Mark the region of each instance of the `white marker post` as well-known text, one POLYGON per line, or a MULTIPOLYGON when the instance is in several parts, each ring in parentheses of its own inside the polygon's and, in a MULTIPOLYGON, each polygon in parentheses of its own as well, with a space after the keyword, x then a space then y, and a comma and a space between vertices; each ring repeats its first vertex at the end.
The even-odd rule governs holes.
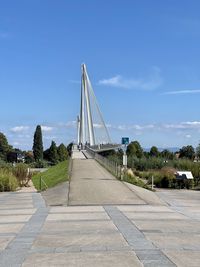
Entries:
POLYGON ((152 191, 154 188, 154 176, 152 174, 152 191))

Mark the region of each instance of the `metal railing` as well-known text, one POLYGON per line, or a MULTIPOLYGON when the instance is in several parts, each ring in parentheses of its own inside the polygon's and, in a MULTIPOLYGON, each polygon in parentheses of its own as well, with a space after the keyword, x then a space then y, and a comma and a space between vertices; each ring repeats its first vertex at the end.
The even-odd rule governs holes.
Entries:
POLYGON ((95 152, 88 147, 86 147, 86 151, 99 163, 106 169, 110 172, 116 177, 119 179, 121 179, 122 175, 122 166, 118 164, 118 163, 107 158, 95 152))
POLYGON ((40 181, 39 179, 40 185, 39 187, 40 189, 41 192, 44 188, 45 191, 48 187, 46 183, 43 179, 41 175, 40 177, 40 181))

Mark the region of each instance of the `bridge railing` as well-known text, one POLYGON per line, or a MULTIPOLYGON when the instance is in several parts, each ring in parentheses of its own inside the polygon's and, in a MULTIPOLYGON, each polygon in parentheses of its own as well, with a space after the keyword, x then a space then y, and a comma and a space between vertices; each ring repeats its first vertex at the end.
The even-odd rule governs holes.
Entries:
POLYGON ((103 156, 97 153, 93 150, 86 146, 86 150, 90 155, 91 156, 99 163, 110 172, 116 177, 119 179, 121 179, 122 173, 122 166, 118 164, 118 163, 103 156))

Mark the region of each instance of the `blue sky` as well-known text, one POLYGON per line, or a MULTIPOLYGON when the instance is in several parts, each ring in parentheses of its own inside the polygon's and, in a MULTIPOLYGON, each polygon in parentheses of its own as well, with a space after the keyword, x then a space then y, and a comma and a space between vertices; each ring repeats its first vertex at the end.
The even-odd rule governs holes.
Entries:
POLYGON ((154 145, 161 147, 183 146, 189 144, 196 146, 200 139, 200 111, 199 107, 200 91, 200 2, 193 0, 168 0, 164 1, 156 0, 111 0, 107 1, 93 0, 58 0, 0 0, 0 131, 4 132, 13 146, 25 149, 31 149, 33 133, 37 124, 41 124, 43 128, 44 143, 47 148, 53 138, 57 144, 62 142, 66 144, 76 139, 76 128, 74 122, 79 111, 81 63, 85 62, 104 118, 109 127, 111 138, 116 142, 120 142, 122 136, 129 136, 131 140, 139 140, 144 148, 154 145))

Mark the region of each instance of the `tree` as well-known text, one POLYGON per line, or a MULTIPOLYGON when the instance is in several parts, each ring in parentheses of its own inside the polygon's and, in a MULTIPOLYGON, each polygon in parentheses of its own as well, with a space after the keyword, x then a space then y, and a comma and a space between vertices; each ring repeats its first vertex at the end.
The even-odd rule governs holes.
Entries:
POLYGON ((49 148, 45 150, 43 154, 44 160, 50 161, 50 157, 49 148))
POLYGON ((55 164, 54 165, 58 163, 58 156, 56 143, 55 143, 53 140, 49 149, 49 160, 53 163, 51 164, 55 164))
POLYGON ((34 135, 33 148, 33 152, 35 161, 38 162, 43 160, 43 149, 42 132, 41 127, 39 124, 36 128, 34 135))
POLYGON ((11 148, 8 143, 6 136, 2 133, 0 131, 0 159, 5 160, 7 159, 7 154, 11 148))
POLYGON ((159 156, 159 152, 157 147, 156 146, 152 146, 149 153, 150 155, 150 156, 154 157, 158 157, 159 156))
POLYGON ((127 155, 130 156, 136 156, 138 158, 142 158, 143 154, 143 150, 139 142, 138 141, 134 141, 130 143, 127 148, 127 155))
POLYGON ((179 158, 187 158, 192 160, 193 158, 194 160, 195 155, 195 151, 193 147, 194 146, 189 145, 188 146, 184 146, 180 149, 179 154, 180 152, 179 158))
POLYGON ((199 144, 196 149, 196 155, 199 160, 200 158, 200 144, 199 144))
POLYGON ((70 157, 72 153, 73 143, 69 143, 71 144, 68 144, 67 148, 68 154, 70 157))
POLYGON ((171 152, 167 149, 164 149, 160 154, 162 158, 168 159, 172 160, 174 156, 173 152, 171 152))
POLYGON ((58 147, 57 151, 58 155, 58 159, 59 161, 63 161, 67 160, 68 156, 68 152, 66 147, 62 142, 58 147))

